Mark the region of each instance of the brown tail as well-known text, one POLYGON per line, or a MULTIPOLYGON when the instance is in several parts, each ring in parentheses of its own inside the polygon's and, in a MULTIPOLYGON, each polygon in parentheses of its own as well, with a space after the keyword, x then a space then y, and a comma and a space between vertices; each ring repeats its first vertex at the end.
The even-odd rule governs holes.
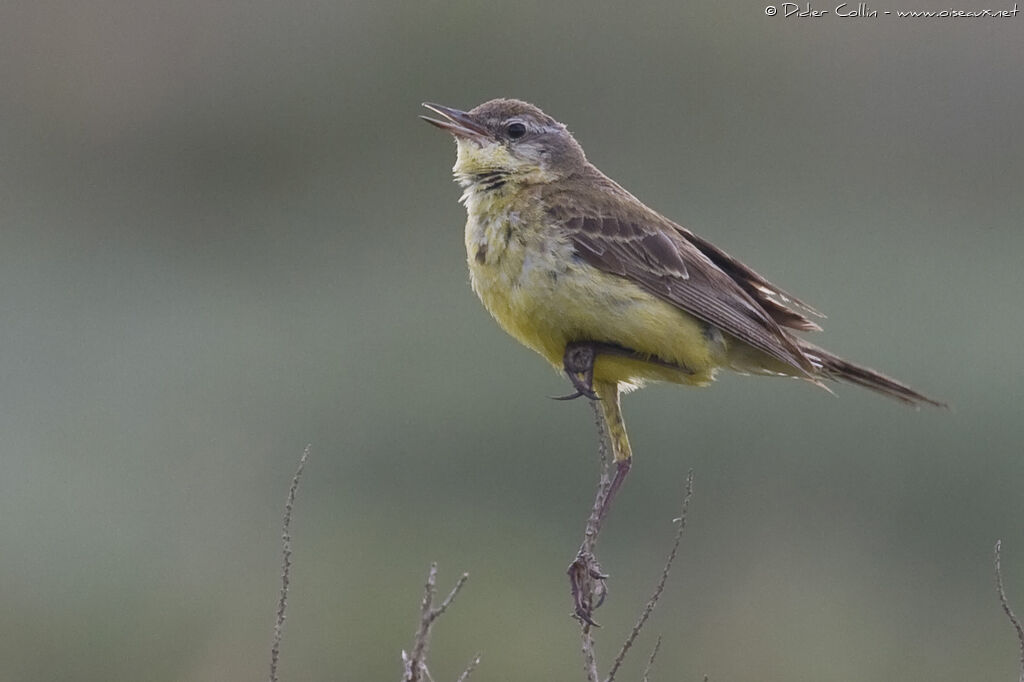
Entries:
POLYGON ((801 350, 816 364, 820 364, 820 376, 830 379, 846 381, 869 389, 911 405, 928 404, 939 407, 948 407, 946 404, 928 397, 916 391, 909 386, 868 368, 847 361, 814 345, 801 340, 801 350))

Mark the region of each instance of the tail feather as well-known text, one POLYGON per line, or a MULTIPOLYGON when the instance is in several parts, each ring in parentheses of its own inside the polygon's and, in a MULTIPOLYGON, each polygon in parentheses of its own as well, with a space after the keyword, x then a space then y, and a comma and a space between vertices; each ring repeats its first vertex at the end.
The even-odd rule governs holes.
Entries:
POLYGON ((945 404, 922 394, 907 385, 869 368, 855 364, 802 340, 801 348, 806 356, 816 365, 820 365, 819 375, 828 379, 846 381, 869 389, 911 405, 929 404, 938 407, 949 407, 945 404))

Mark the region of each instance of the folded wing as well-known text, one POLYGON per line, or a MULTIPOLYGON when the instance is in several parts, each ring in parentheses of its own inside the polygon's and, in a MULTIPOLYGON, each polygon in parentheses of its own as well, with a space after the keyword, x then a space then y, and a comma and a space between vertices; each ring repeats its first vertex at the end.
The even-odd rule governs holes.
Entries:
POLYGON ((812 330, 820 328, 790 304, 812 310, 727 254, 668 220, 654 214, 627 218, 592 215, 565 215, 556 217, 565 235, 583 261, 603 271, 624 277, 667 302, 808 375, 816 374, 817 366, 803 351, 798 342, 783 329, 812 330))

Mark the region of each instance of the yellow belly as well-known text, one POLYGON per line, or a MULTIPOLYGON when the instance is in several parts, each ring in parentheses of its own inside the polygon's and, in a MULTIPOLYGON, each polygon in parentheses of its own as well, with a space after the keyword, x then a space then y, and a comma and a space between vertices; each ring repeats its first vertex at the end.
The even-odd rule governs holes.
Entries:
POLYGON ((725 363, 726 341, 720 333, 706 334, 707 327, 690 315, 644 291, 626 279, 603 272, 578 260, 568 245, 535 240, 524 244, 511 240, 499 258, 479 258, 468 240, 472 286, 490 313, 508 333, 561 370, 565 345, 575 341, 605 342, 641 354, 641 358, 600 354, 595 363, 595 379, 637 387, 649 380, 701 385, 711 382, 715 369, 725 363))

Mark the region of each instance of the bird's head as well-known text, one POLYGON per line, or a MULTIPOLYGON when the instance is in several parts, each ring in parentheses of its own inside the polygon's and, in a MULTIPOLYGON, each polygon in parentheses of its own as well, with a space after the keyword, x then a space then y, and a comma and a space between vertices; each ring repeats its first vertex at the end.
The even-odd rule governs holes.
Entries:
POLYGON ((504 183, 524 185, 557 181, 578 172, 586 163, 583 150, 564 126, 532 104, 513 99, 495 99, 484 103, 467 112, 427 102, 425 107, 440 115, 442 119, 421 116, 425 121, 452 134, 457 142, 457 159, 453 171, 460 182, 467 186, 480 182, 493 183, 496 177, 504 183))

